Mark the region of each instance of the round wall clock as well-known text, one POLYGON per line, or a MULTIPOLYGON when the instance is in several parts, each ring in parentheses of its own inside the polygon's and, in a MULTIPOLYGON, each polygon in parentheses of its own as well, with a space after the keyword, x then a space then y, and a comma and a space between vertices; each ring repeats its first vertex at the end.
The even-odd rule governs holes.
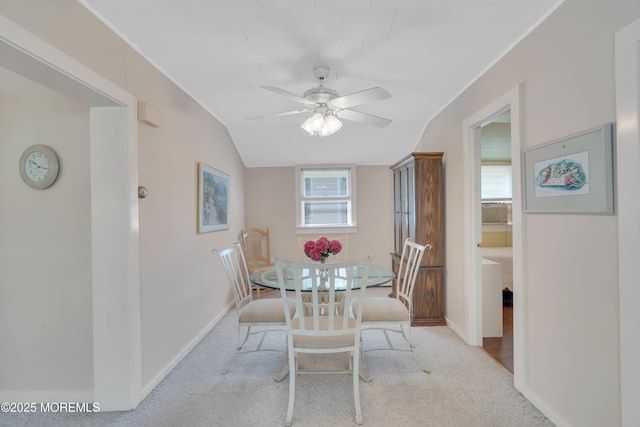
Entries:
POLYGON ((20 159, 19 167, 21 176, 24 182, 31 187, 37 189, 45 189, 49 187, 56 181, 59 171, 59 161, 57 156, 51 147, 44 145, 32 145, 24 151, 20 159))

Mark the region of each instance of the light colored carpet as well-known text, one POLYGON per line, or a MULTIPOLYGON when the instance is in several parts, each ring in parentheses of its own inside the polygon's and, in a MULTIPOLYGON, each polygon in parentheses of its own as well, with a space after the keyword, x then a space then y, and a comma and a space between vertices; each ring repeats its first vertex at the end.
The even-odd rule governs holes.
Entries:
MULTIPOLYGON (((468 346, 447 327, 421 327, 412 329, 420 360, 432 370, 430 374, 421 373, 410 353, 390 352, 371 352, 366 354, 366 367, 373 379, 370 383, 360 382, 362 409, 366 426, 408 426, 513 427, 554 426, 551 422, 514 388, 512 375, 481 348, 468 346)), ((236 353, 236 314, 231 311, 135 410, 126 412, 103 412, 95 414, 0 414, 0 426, 168 426, 279 426, 284 424, 289 387, 288 378, 279 383, 273 380, 285 362, 283 352, 236 353)), ((298 376, 293 426, 355 426, 351 377, 345 375, 305 375, 298 376)), ((264 342, 265 347, 285 349, 285 333, 269 333, 264 342)), ((378 331, 364 332, 365 349, 382 344, 384 336, 378 331)), ((370 295, 384 295, 389 292, 383 288, 367 291, 370 295)), ((314 360, 320 365, 347 362, 334 360, 314 360)), ((258 340, 248 341, 245 347, 254 348, 258 340)), ((272 298, 277 292, 270 292, 272 298)))

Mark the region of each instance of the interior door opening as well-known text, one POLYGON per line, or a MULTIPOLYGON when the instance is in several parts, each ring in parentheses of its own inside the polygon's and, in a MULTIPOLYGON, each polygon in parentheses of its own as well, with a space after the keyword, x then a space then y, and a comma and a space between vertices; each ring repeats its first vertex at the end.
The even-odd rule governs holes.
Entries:
POLYGON ((480 141, 482 127, 510 110, 512 187, 512 226, 513 306, 513 375, 515 387, 520 390, 527 387, 527 355, 524 344, 527 338, 526 293, 526 286, 524 282, 523 227, 521 181, 522 117, 522 85, 517 85, 473 114, 463 121, 464 177, 465 181, 464 194, 464 215, 465 233, 464 250, 465 258, 468 262, 465 271, 465 286, 467 321, 464 338, 471 345, 482 346, 483 338, 482 245, 482 232, 480 182, 480 141))
POLYGON ((512 236, 512 171, 511 122, 510 109, 481 126, 479 135, 480 153, 480 184, 482 243, 482 278, 483 348, 509 371, 513 373, 513 275, 512 236))

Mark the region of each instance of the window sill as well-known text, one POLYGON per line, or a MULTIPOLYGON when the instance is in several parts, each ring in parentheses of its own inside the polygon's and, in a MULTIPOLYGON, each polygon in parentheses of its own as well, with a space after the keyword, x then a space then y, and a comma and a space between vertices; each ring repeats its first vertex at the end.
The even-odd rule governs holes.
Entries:
POLYGON ((329 235, 332 234, 352 234, 357 233, 357 226, 308 226, 302 227, 298 226, 296 229, 296 234, 300 235, 323 234, 329 235))

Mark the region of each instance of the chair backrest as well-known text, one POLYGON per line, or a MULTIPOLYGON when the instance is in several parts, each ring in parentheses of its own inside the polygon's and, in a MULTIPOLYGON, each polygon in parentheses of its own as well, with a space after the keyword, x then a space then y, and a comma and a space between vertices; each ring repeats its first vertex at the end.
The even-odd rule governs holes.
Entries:
POLYGON ((249 271, 254 271, 254 270, 271 263, 269 229, 252 228, 240 232, 240 240, 244 254, 247 266, 249 271))
POLYGON ((396 289, 395 296, 403 301, 406 305, 411 306, 414 286, 424 253, 425 249, 430 249, 433 247, 429 244, 425 245, 421 245, 411 241, 407 238, 404 244, 400 263, 398 267, 396 282, 396 289))
MULTIPOLYGON (((292 337, 324 337, 330 341, 331 337, 348 336, 339 347, 354 346, 359 342, 359 338, 363 304, 359 304, 356 314, 342 308, 351 307, 351 303, 354 298, 364 298, 370 263, 370 259, 340 263, 322 264, 317 262, 309 263, 304 263, 285 261, 278 259, 275 264, 281 287, 281 295, 285 302, 289 296, 285 288, 285 283, 293 283, 295 290, 293 294, 296 304, 296 315, 293 319, 286 303, 285 306, 287 329, 292 337), (346 290, 336 290, 336 282, 339 288, 346 283, 346 290), (355 342, 351 342, 352 334, 356 334, 355 342)), ((313 347, 319 346, 325 349, 326 345, 316 343, 313 347)))
POLYGON ((238 310, 252 300, 251 284, 248 271, 243 252, 238 243, 234 243, 233 247, 220 251, 215 248, 212 252, 218 254, 223 265, 228 279, 232 287, 236 304, 238 310))
MULTIPOLYGON (((318 292, 317 297, 317 305, 319 308, 320 315, 326 315, 330 308, 331 300, 329 292, 318 292)), ((304 312, 307 317, 313 315, 314 305, 312 292, 303 292, 302 297, 304 312)), ((342 292, 335 294, 334 301, 334 311, 339 314, 342 314, 344 310, 344 296, 342 292)))
MULTIPOLYGON (((340 236, 326 236, 330 241, 335 240, 339 241, 342 245, 342 249, 339 254, 334 255, 330 255, 326 262, 344 262, 348 260, 349 239, 349 235, 342 235, 340 236)), ((304 246, 307 241, 311 240, 316 241, 320 236, 312 237, 314 236, 299 236, 298 238, 300 259, 304 262, 309 262, 311 258, 308 258, 304 252, 304 246)))

